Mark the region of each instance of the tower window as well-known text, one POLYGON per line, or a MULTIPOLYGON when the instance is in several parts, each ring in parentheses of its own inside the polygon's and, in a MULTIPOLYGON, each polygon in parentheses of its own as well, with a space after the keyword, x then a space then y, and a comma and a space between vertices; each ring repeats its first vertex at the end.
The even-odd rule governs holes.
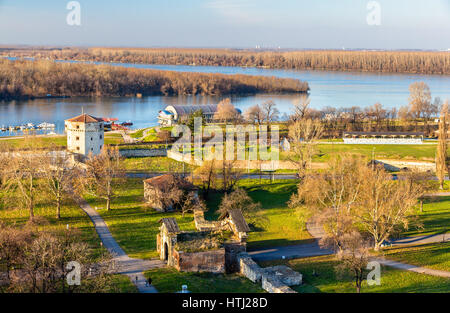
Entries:
POLYGON ((78 135, 76 138, 77 142, 79 139, 78 135))

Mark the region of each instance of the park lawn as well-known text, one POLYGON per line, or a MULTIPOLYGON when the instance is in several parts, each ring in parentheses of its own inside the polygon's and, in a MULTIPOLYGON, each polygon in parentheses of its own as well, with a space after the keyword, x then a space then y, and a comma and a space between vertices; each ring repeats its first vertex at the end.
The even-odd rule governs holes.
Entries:
POLYGON ((113 285, 114 287, 110 290, 104 291, 107 293, 118 293, 116 292, 123 293, 137 293, 139 292, 137 288, 131 281, 129 277, 125 275, 116 274, 112 276, 113 285))
MULTIPOLYGON (((316 162, 327 162, 332 154, 351 153, 365 156, 369 158, 374 154, 376 159, 387 159, 404 160, 419 161, 417 160, 434 162, 436 150, 436 145, 425 144, 421 145, 368 145, 346 144, 317 144, 318 155, 312 160, 316 162)), ((281 153, 282 159, 284 154, 281 153)))
MULTIPOLYGON (((334 256, 321 256, 319 257, 314 257, 283 261, 261 262, 260 266, 264 267, 282 264, 286 265, 299 272, 303 275, 303 284, 291 287, 298 292, 303 293, 355 293, 356 289, 351 277, 346 275, 342 277, 336 272, 335 267, 338 263, 334 256)), ((381 266, 381 285, 370 286, 364 281, 362 287, 361 292, 366 293, 446 293, 450 292, 450 279, 394 269, 389 267, 381 266)))
MULTIPOLYGON (((248 241, 248 249, 251 250, 268 247, 298 244, 308 242, 312 239, 306 229, 306 221, 310 215, 304 210, 295 210, 288 208, 287 203, 291 196, 296 190, 296 180, 277 180, 272 183, 268 180, 243 179, 238 182, 238 185, 246 189, 249 195, 253 200, 262 204, 264 215, 268 220, 268 222, 253 228, 253 231, 249 233, 248 241)), ((209 210, 205 216, 209 219, 214 219, 218 217, 215 212, 219 205, 223 194, 214 193, 207 202, 209 210)))
MULTIPOLYGON (((130 158, 124 158, 124 165, 127 171, 132 172, 179 172, 183 172, 183 162, 179 162, 170 158, 166 157, 140 157, 130 158)), ((194 166, 185 163, 184 168, 187 173, 193 170, 194 166)))
POLYGON ((111 208, 109 212, 105 210, 105 201, 91 196, 84 196, 92 207, 96 207, 108 226, 114 238, 118 243, 130 257, 139 258, 153 258, 158 256, 156 249, 156 236, 159 232, 159 219, 166 217, 174 217, 182 231, 195 230, 192 214, 187 214, 183 217, 181 213, 159 213, 145 206, 144 200, 142 179, 125 179, 127 180, 116 188, 116 198, 112 201, 111 208))
POLYGON ((135 138, 139 138, 143 137, 143 135, 144 131, 148 129, 149 128, 143 128, 145 129, 140 129, 136 131, 132 132, 129 133, 130 137, 135 138))
POLYGON ((439 270, 450 271, 450 242, 445 242, 443 243, 437 243, 406 247, 396 247, 386 248, 379 254, 386 256, 387 258, 413 265, 434 269, 439 270))
POLYGON ((106 132, 105 135, 104 139, 104 143, 110 145, 121 144, 125 143, 124 142, 122 135, 118 133, 110 133, 106 132))
POLYGON ((143 274, 148 278, 152 278, 152 283, 159 292, 166 293, 174 293, 182 290, 182 285, 188 285, 188 290, 194 293, 261 293, 265 291, 260 286, 260 284, 255 284, 246 278, 236 274, 224 274, 202 273, 180 272, 172 268, 165 268, 163 269, 156 269, 147 271, 143 274))
POLYGON ((58 135, 46 136, 40 135, 36 136, 30 135, 25 135, 24 137, 20 138, 9 137, 6 139, 1 140, 1 142, 11 146, 15 148, 24 148, 28 147, 39 148, 49 147, 53 145, 60 147, 67 147, 67 139, 65 135, 58 135), (9 138, 14 138, 10 140, 9 138))
POLYGON ((423 209, 423 213, 417 208, 418 219, 419 223, 423 224, 423 228, 418 228, 413 226, 409 230, 402 232, 402 237, 408 236, 427 235, 438 234, 442 233, 449 232, 450 228, 450 196, 445 196, 441 197, 435 197, 424 200, 423 209))
MULTIPOLYGON (((46 219, 38 225, 38 229, 42 231, 61 231, 65 230, 68 224, 70 229, 75 229, 79 231, 80 235, 80 240, 89 244, 91 251, 91 256, 93 261, 99 259, 107 250, 100 245, 100 240, 90 219, 72 200, 67 200, 67 203, 61 208, 61 219, 56 219, 55 214, 56 208, 51 204, 37 204, 34 211, 35 216, 37 220, 46 219)), ((29 219, 29 211, 24 209, 0 209, 0 220, 8 224, 14 224, 18 226, 25 225, 29 219)))

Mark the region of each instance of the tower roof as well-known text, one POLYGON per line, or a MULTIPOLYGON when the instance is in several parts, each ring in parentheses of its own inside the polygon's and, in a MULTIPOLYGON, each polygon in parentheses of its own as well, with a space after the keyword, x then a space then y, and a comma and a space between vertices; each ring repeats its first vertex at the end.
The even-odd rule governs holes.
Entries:
POLYGON ((95 123, 103 121, 102 120, 87 114, 82 114, 78 116, 67 120, 65 121, 72 122, 91 123, 95 123))

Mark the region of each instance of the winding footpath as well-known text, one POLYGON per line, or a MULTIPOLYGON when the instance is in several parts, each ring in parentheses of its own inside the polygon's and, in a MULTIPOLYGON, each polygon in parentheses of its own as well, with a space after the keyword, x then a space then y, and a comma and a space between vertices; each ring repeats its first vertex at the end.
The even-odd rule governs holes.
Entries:
MULTIPOLYGON (((322 226, 313 222, 307 222, 306 225, 308 231, 314 239, 314 243, 277 247, 270 249, 266 249, 249 252, 253 259, 260 261, 264 261, 282 259, 290 259, 326 255, 330 255, 334 253, 331 249, 322 249, 318 243, 320 239, 325 234, 322 226)), ((383 265, 403 270, 440 277, 450 278, 450 271, 437 270, 413 265, 387 259, 383 257, 374 257, 370 259, 378 262, 383 265)), ((426 244, 431 243, 446 242, 450 241, 450 233, 445 234, 414 236, 389 241, 392 246, 405 246, 426 244)))
POLYGON ((112 235, 103 219, 98 212, 94 209, 82 198, 74 194, 73 198, 80 207, 89 217, 93 223, 96 230, 102 242, 104 247, 106 247, 111 254, 115 265, 116 266, 115 273, 122 274, 128 276, 135 285, 140 293, 154 293, 158 292, 154 286, 148 284, 143 272, 150 269, 166 267, 165 263, 159 260, 147 260, 137 259, 129 257, 115 240, 112 235))

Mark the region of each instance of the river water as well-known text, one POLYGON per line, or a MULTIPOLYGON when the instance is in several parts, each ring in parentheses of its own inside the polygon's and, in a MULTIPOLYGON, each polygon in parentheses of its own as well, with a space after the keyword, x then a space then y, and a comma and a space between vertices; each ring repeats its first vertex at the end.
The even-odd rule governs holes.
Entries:
MULTIPOLYGON (((317 71, 274 70, 270 69, 229 67, 123 64, 114 64, 110 65, 143 68, 190 72, 260 75, 300 79, 308 82, 310 87, 311 108, 359 106, 363 108, 379 102, 386 108, 400 107, 408 104, 409 88, 410 84, 417 81, 425 81, 430 87, 433 98, 450 99, 450 76, 428 75, 393 74, 317 71)), ((248 96, 155 96, 140 98, 117 98, 111 97, 93 98, 85 97, 61 99, 38 99, 26 101, 20 101, 0 102, 0 126, 19 125, 31 122, 37 124, 44 122, 56 123, 55 133, 63 133, 65 119, 81 114, 82 111, 98 117, 115 117, 122 121, 131 120, 134 124, 133 128, 140 128, 157 125, 158 111, 172 104, 212 104, 217 103, 224 98, 230 97, 235 106, 243 111, 250 106, 269 100, 273 100, 282 114, 288 114, 292 112, 292 104, 298 96, 281 94, 260 94, 248 96)), ((0 132, 0 136, 16 135, 19 133, 0 132)))

